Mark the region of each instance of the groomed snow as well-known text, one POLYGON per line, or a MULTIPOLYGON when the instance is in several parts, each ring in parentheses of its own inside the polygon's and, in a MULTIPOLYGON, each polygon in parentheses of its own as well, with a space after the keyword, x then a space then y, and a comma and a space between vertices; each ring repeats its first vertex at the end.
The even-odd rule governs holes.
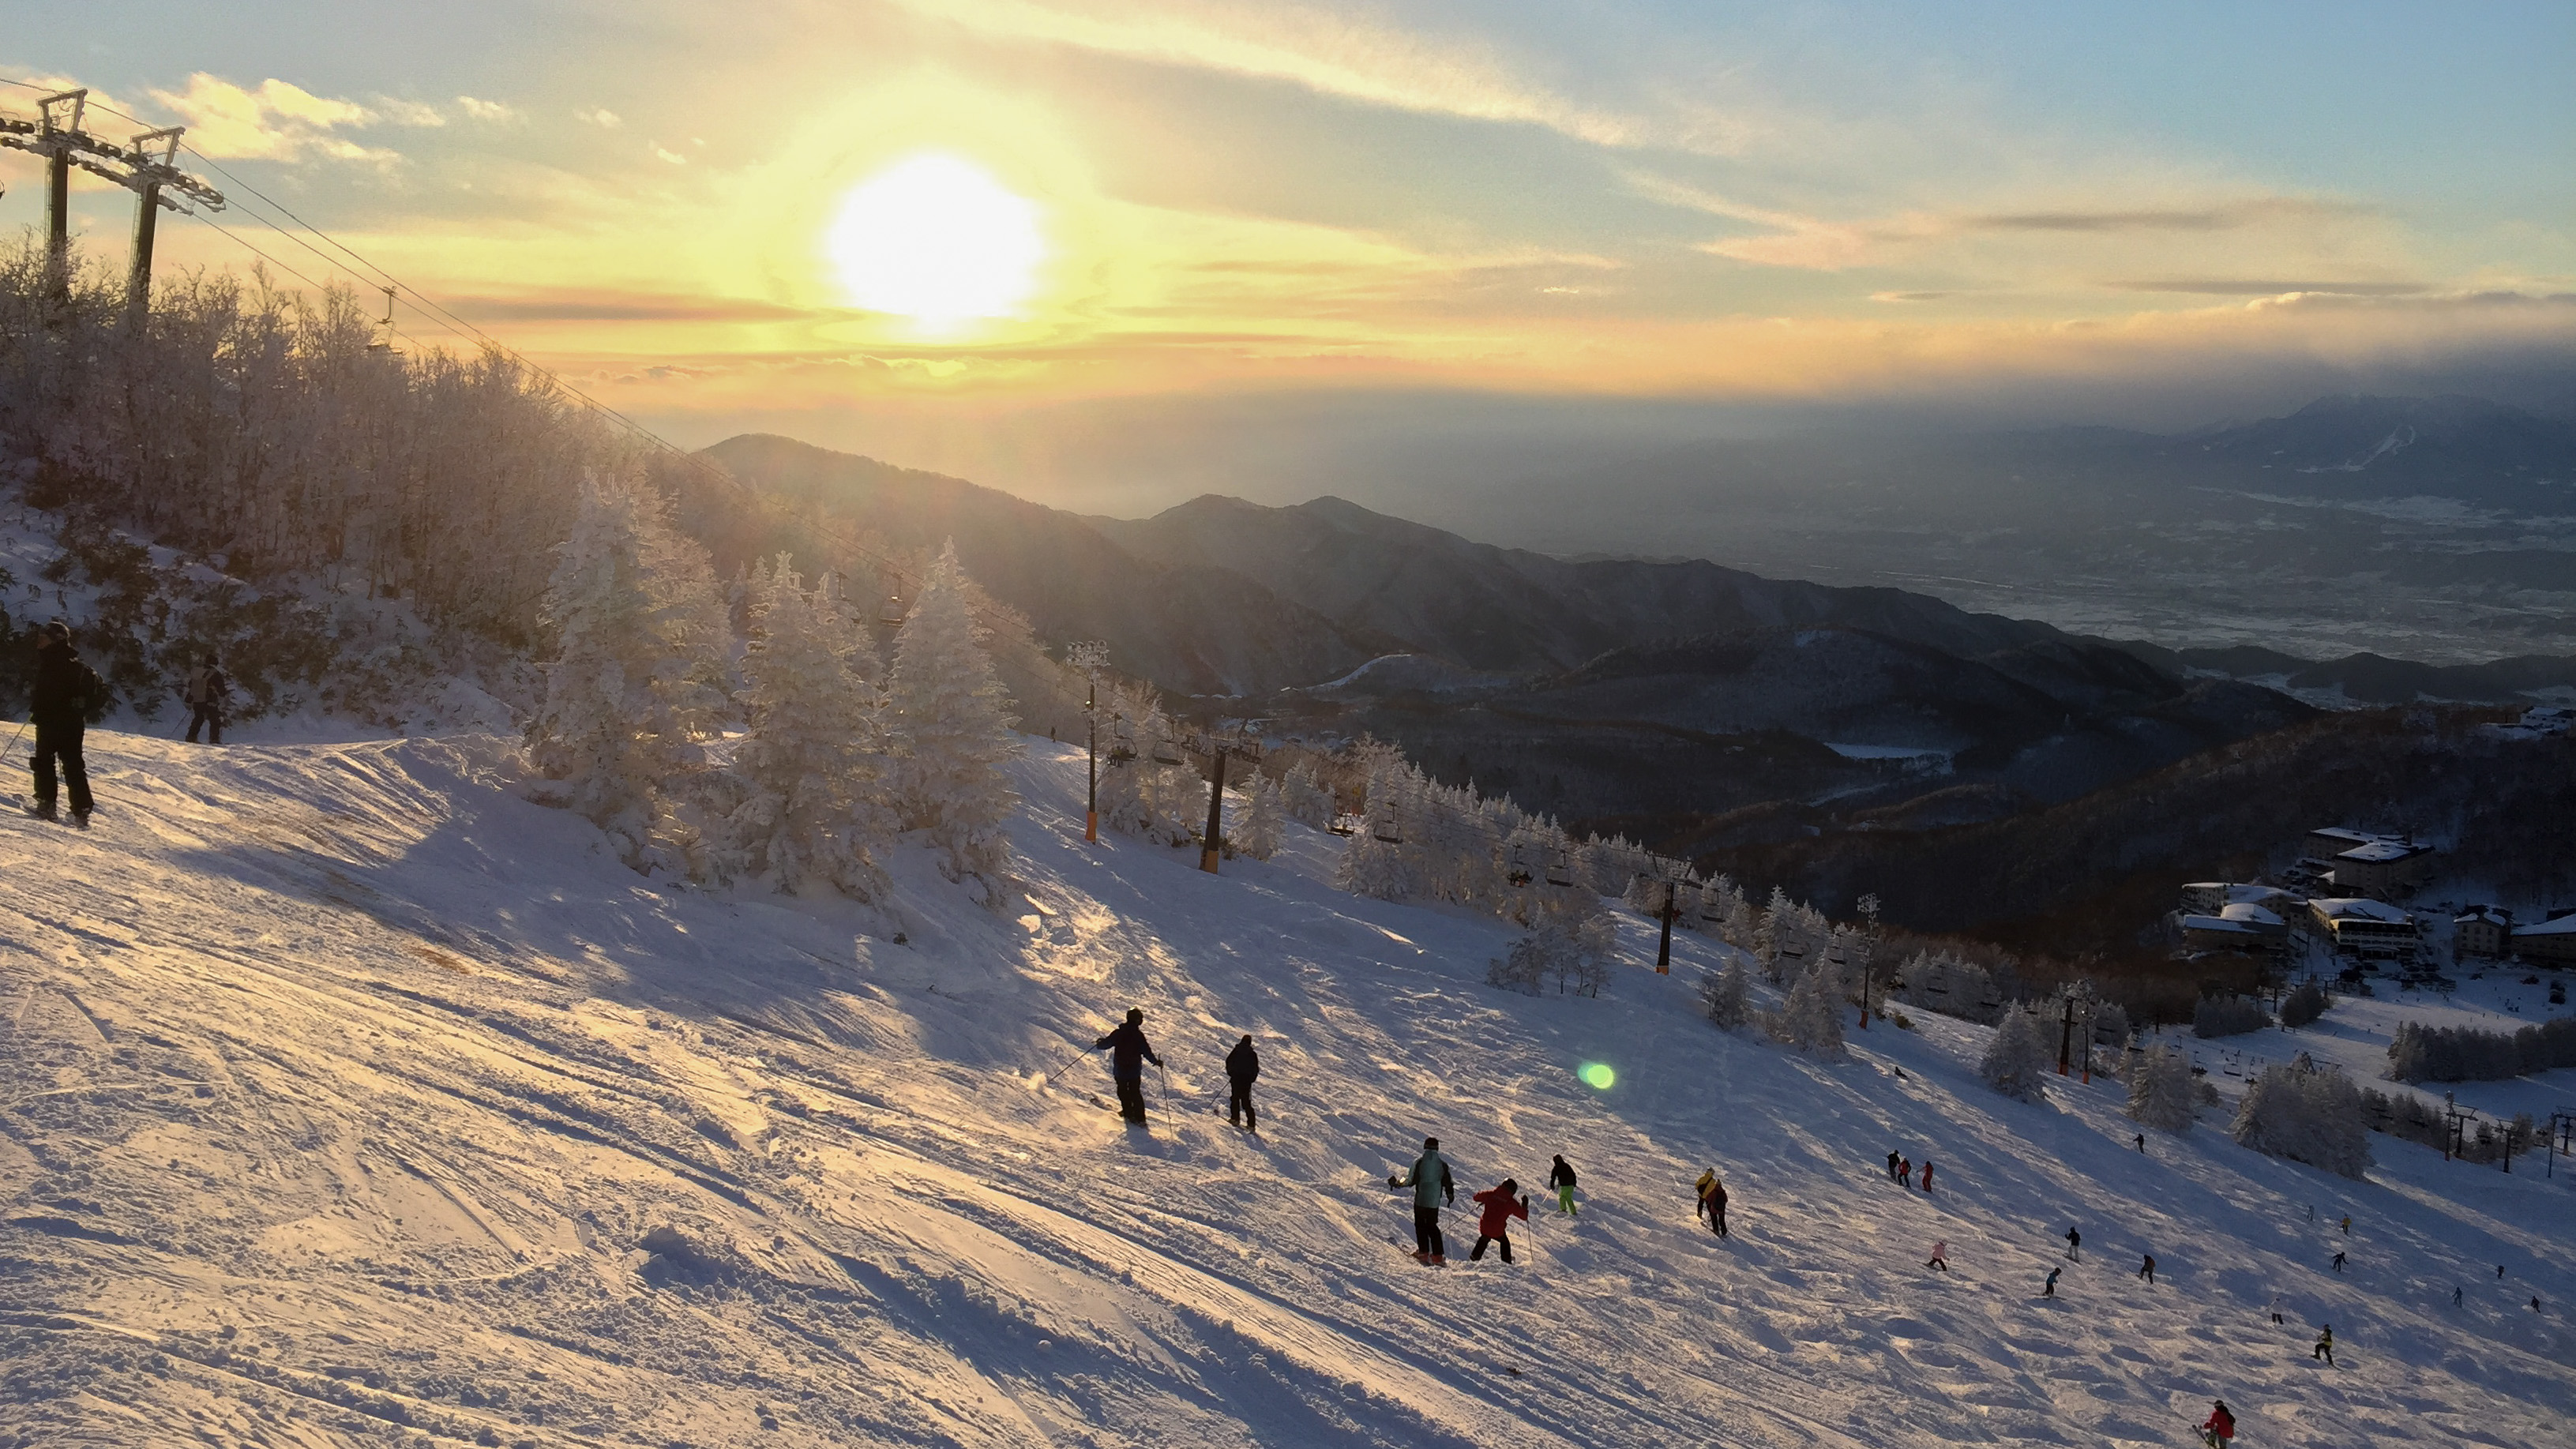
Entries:
MULTIPOLYGON (((1080 837, 1081 756, 1037 743, 1019 769, 1027 909, 985 916, 909 849, 896 859, 905 947, 865 938, 853 909, 663 890, 617 865, 584 822, 518 799, 509 750, 490 738, 205 749, 95 732, 96 829, 0 824, 0 1444, 1730 1445, 2183 1444, 2215 1395, 2235 1406, 2247 1445, 2564 1444, 2576 1390, 2574 1175, 2468 1169, 2381 1136, 2372 1180, 2356 1184, 2240 1150, 2210 1127, 2134 1150, 2115 1084, 2052 1080, 2048 1106, 2005 1101, 1973 1078, 1985 1030, 1940 1018, 1852 1033, 1853 1060, 1828 1066, 1708 1027, 1694 1001, 1714 948, 1685 936, 1672 978, 1623 969, 1602 1000, 1520 998, 1482 984, 1510 934, 1491 920, 1349 898, 1322 885, 1335 840, 1293 827, 1281 858, 1201 875, 1191 853, 1080 837), (1511 1172, 1539 1198, 1516 1265, 1463 1263, 1473 1221, 1452 1212, 1450 1268, 1414 1265, 1404 1207, 1383 1183, 1429 1131, 1444 1138, 1466 1195, 1511 1172), (1090 1041, 1132 1002, 1172 1067, 1148 1137, 1117 1125, 1090 1041), (1219 1056, 1244 1031, 1263 1047, 1261 1136, 1226 1127, 1219 1056), (1732 1189, 1730 1240, 1693 1223, 1689 1182, 1713 1163, 1732 1189), (1561 1150, 1584 1174, 1580 1223, 1557 1219, 1537 1184, 1561 1150), (1939 1164, 1931 1195, 1886 1180, 1890 1149, 1939 1164), (2070 1223, 2085 1236, 2052 1301, 2037 1295, 2070 1223), (2334 1324, 2341 1367, 2308 1356, 2318 1321, 2334 1324), (1606 1092, 1574 1075, 1594 1061, 1617 1070, 1606 1092), (1942 1238, 1954 1273, 1920 1266, 1942 1238)), ((2303 1037, 2378 1027, 2341 1007, 2303 1037)), ((1627 923, 1629 957, 1652 960, 1644 924, 1627 923)))

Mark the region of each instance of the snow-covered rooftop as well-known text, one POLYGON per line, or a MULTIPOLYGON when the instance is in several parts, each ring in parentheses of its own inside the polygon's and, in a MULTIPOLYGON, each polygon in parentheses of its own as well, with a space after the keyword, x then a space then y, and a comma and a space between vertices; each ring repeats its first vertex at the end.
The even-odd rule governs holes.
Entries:
POLYGON ((2311 908, 2321 916, 2333 920, 2350 920, 2390 924, 2409 924, 2412 918, 2402 909, 2369 898, 2325 898, 2311 901, 2311 908))

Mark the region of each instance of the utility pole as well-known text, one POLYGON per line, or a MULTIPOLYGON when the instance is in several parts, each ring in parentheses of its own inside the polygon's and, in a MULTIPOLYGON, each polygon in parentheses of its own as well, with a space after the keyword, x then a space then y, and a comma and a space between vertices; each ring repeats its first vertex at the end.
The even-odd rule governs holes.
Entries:
POLYGON ((1665 901, 1661 913, 1661 930, 1656 970, 1658 974, 1670 975, 1670 949, 1677 902, 1677 881, 1667 875, 1665 882, 1667 888, 1665 901))
POLYGON ((1209 808, 1200 866, 1208 874, 1219 874, 1220 842, 1226 751, 1224 744, 1212 740, 1209 808))
POLYGON ((2061 1041, 2057 1071, 2061 1077, 2069 1075, 2071 1060, 2071 1044, 2074 994, 2070 991, 2062 999, 2061 1041))
POLYGON ((1096 714, 1098 674, 1107 665, 1108 649, 1104 641, 1086 641, 1073 644, 1067 649, 1067 664, 1084 672, 1087 680, 1085 711, 1087 740, 1086 783, 1086 842, 1097 842, 1097 743, 1096 714))

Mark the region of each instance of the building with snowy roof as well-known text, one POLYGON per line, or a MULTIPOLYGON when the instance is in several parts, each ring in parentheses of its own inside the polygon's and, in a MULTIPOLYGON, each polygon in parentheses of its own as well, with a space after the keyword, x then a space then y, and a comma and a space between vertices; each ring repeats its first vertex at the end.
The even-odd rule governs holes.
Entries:
POLYGON ((2507 953, 2512 926, 2512 913, 2500 907, 2473 904, 2464 912, 2454 917, 2453 949, 2456 956, 2501 957, 2507 953))
POLYGON ((2508 940, 2514 953, 2527 962, 2544 963, 2576 963, 2576 910, 2548 920, 2513 929, 2508 940))
POLYGON ((2420 930, 2410 914, 2378 900, 2348 898, 2319 898, 2308 902, 2313 930, 2331 940, 2337 952, 2365 957, 2411 958, 2420 942, 2420 930))
POLYGON ((2257 906, 2283 917, 2296 908, 2297 902, 2288 892, 2274 886, 2217 882, 2199 882, 2183 885, 2181 893, 2181 907, 2184 913, 2215 916, 2231 905, 2257 906))
POLYGON ((2428 872, 2433 849, 2429 844, 2410 841, 2383 839, 2371 841, 2335 856, 2330 867, 2334 884, 2348 893, 2382 896, 2419 887, 2428 872))
POLYGON ((2185 914, 2180 921, 2186 947, 2199 950, 2269 950, 2285 946, 2290 928, 2282 916, 2269 908, 2248 902, 2229 903, 2214 914, 2185 914))

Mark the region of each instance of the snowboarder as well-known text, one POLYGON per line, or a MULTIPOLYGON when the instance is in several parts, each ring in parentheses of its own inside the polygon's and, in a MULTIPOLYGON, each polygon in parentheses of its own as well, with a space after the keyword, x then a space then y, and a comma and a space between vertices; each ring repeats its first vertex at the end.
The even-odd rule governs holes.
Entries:
POLYGON ((2067 1257, 2071 1261, 2080 1261, 2080 1231, 2071 1225, 2066 1235, 2069 1246, 2067 1257))
POLYGON ((1921 1175, 1921 1187, 1927 1194, 1931 1191, 1934 1166, 1933 1162, 1927 1159, 1922 1166, 1921 1175))
POLYGON ((1696 1182, 1697 1202, 1694 1215, 1705 1218, 1716 1235, 1724 1239, 1728 1234, 1725 1217, 1728 1193, 1712 1167, 1705 1171, 1696 1182))
POLYGON ((1949 1272, 1949 1266, 1946 1261, 1946 1240, 1936 1240, 1930 1257, 1925 1266, 1945 1272, 1949 1272))
POLYGON ((2333 1270, 2339 1273, 2345 1271, 2346 1261, 2346 1253, 2339 1250, 2332 1255, 2331 1266, 2333 1270))
POLYGON ((87 715, 104 701, 104 682, 74 651, 69 623, 57 618, 36 631, 37 658, 30 693, 30 714, 36 736, 31 757, 34 803, 32 813, 46 821, 57 819, 57 765, 74 822, 86 827, 94 805, 82 752, 87 715))
POLYGON ((1122 1116, 1130 1125, 1145 1125, 1147 1118, 1141 1087, 1142 1063, 1149 1059, 1159 1068, 1164 1064, 1153 1051, 1142 1031, 1143 1011, 1131 1007, 1123 1024, 1097 1041, 1093 1050, 1111 1050, 1113 1070, 1122 1116))
POLYGON ((2052 1267, 2048 1273, 2044 1284, 2043 1297, 2054 1297, 2056 1285, 2062 1271, 2060 1267, 2052 1267))
POLYGON ((1230 1122, 1257 1132, 1257 1117, 1251 1097, 1252 1086, 1259 1074, 1260 1060, 1251 1035, 1245 1034, 1226 1056, 1225 1066, 1231 1089, 1228 1113, 1230 1122))
POLYGON ((1556 1154, 1553 1159, 1548 1185, 1557 1191, 1560 1212, 1569 1216, 1577 1215, 1575 1192, 1577 1181, 1576 1172, 1561 1154, 1556 1154))
POLYGON ((2155 1282, 2155 1260, 2152 1254, 2144 1254, 2142 1265, 2135 1276, 2152 1284, 2155 1282))
POLYGON ((2312 1350, 2312 1360, 2321 1359, 2334 1367, 2333 1348, 2333 1336, 2330 1324, 2321 1327, 2321 1334, 2312 1350))
POLYGON ((1887 1157, 1887 1172, 1890 1180, 1901 1180, 1899 1164, 1902 1160, 1897 1152, 1892 1150, 1887 1157))
POLYGON ((2217 1400, 2208 1419, 2199 1427, 2204 1443, 2214 1449, 2223 1449, 2235 1435, 2235 1423, 2231 1412, 2222 1400, 2217 1400))
POLYGON ((1524 1220, 1528 1219, 1528 1198, 1519 1192, 1516 1180, 1507 1178, 1497 1186, 1474 1195, 1473 1200, 1482 1207, 1478 1229, 1479 1235, 1470 1255, 1470 1261, 1481 1261, 1489 1242, 1499 1246, 1501 1260, 1506 1264, 1513 1262, 1512 1247, 1506 1234, 1510 1220, 1516 1216, 1524 1220))
POLYGON ((183 700, 191 708, 191 716, 184 742, 196 743, 201 726, 206 730, 208 744, 220 745, 223 717, 229 682, 219 667, 216 654, 210 650, 204 654, 200 666, 187 676, 182 690, 183 700))
POLYGON ((1445 1244, 1438 1219, 1444 1201, 1454 1205, 1454 1182, 1448 1162, 1441 1156, 1437 1137, 1425 1137, 1422 1153, 1405 1176, 1388 1178, 1390 1187, 1412 1187, 1414 1195, 1414 1214, 1418 1261, 1433 1266, 1445 1266, 1445 1244))

